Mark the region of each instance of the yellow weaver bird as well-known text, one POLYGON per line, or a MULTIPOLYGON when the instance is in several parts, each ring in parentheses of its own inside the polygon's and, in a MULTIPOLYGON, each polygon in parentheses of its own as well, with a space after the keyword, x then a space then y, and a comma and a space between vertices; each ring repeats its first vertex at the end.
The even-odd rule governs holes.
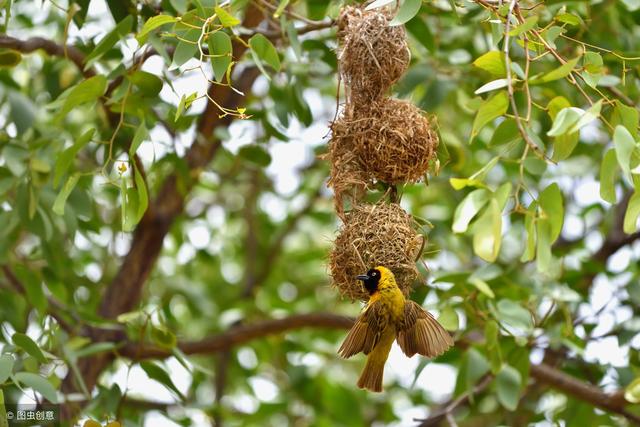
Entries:
POLYGON ((416 303, 406 299, 398 287, 392 272, 383 266, 378 266, 368 271, 366 275, 360 275, 355 278, 362 281, 370 296, 366 305, 337 352, 345 359, 361 352, 368 356, 364 369, 357 383, 358 387, 381 393, 384 367, 394 340, 396 340, 404 353, 410 358, 417 353, 427 357, 434 357, 443 353, 454 344, 452 338, 433 316, 416 303))

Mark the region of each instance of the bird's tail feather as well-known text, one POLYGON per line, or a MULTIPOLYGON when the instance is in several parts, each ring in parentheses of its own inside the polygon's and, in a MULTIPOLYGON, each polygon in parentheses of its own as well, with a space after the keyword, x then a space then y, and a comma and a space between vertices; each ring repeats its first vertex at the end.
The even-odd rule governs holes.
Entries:
POLYGON ((382 384, 385 360, 382 361, 372 360, 373 358, 369 356, 357 384, 359 388, 366 389, 375 392, 382 392, 382 384))

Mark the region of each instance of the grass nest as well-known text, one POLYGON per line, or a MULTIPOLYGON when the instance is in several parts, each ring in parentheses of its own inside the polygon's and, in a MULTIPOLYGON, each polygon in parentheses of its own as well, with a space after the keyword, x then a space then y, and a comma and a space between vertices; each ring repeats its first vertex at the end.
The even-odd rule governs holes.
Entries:
POLYGON ((416 231, 417 225, 411 216, 395 203, 380 202, 376 204, 357 204, 346 216, 346 221, 340 229, 330 256, 330 271, 333 281, 333 285, 337 287, 342 296, 350 298, 352 301, 358 299, 366 301, 369 297, 361 282, 355 279, 356 275, 366 273, 369 269, 379 265, 387 267, 393 271, 399 287, 407 297, 410 293, 412 285, 419 275, 416 265, 416 260, 420 256, 424 243, 424 237, 416 231))
POLYGON ((348 137, 348 123, 352 121, 352 112, 346 111, 340 117, 330 125, 332 136, 328 146, 328 153, 322 157, 330 162, 331 168, 327 185, 334 190, 335 209, 340 218, 344 220, 344 202, 345 198, 354 202, 360 200, 364 195, 370 181, 371 181, 362 165, 358 153, 355 149, 352 139, 348 137))
POLYGON ((338 119, 331 124, 332 135, 327 158, 332 165, 328 185, 334 189, 337 211, 341 212, 343 195, 350 190, 357 201, 357 195, 372 184, 378 181, 393 185, 416 182, 424 177, 436 155, 439 140, 430 120, 420 109, 408 102, 394 99, 380 99, 379 101, 363 107, 348 107, 338 119))
POLYGON ((367 11, 359 7, 349 6, 343 8, 338 19, 338 37, 339 45, 338 56, 341 74, 347 88, 347 98, 357 103, 365 104, 380 97, 406 72, 410 61, 410 53, 407 42, 404 26, 388 26, 393 15, 389 9, 376 9, 367 11))

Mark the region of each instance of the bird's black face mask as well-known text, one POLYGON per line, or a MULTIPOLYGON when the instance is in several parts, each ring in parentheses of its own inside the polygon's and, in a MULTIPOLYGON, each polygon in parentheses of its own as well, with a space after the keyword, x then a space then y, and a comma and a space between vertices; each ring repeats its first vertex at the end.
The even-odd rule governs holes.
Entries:
POLYGON ((366 275, 359 275, 355 278, 363 281, 365 287, 369 293, 371 295, 377 291, 381 275, 379 271, 375 268, 369 270, 366 275))

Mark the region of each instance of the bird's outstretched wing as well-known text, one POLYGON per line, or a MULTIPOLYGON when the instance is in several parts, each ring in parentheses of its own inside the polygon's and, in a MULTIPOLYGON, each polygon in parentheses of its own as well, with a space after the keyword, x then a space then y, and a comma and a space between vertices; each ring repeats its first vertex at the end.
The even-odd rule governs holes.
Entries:
POLYGON ((337 353, 342 357, 348 358, 360 352, 365 354, 369 354, 378 342, 383 332, 389 325, 389 320, 381 303, 377 301, 372 304, 368 305, 356 320, 354 325, 349 332, 337 353))
POLYGON ((397 341, 403 352, 410 358, 417 353, 429 357, 435 357, 443 353, 453 345, 453 340, 449 334, 438 322, 431 314, 426 311, 418 304, 408 299, 405 304, 404 318, 397 327, 397 341))

